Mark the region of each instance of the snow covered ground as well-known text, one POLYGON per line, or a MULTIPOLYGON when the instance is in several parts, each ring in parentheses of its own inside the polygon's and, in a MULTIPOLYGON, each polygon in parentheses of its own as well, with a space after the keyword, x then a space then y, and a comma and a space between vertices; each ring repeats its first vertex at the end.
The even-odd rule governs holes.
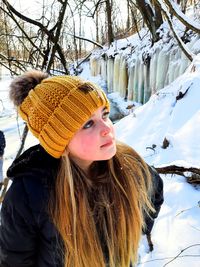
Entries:
MULTIPOLYGON (((148 163, 157 167, 175 164, 179 166, 200 168, 200 87, 200 56, 197 56, 192 64, 185 73, 171 84, 154 95, 150 99, 145 105, 136 108, 128 115, 115 124, 116 134, 117 138, 135 148, 144 158, 148 163), (161 149, 162 143, 165 137, 169 140, 169 147, 166 149, 161 149), (176 101, 176 97, 181 92, 187 94, 181 99, 176 101), (153 145, 155 147, 154 151, 147 148, 153 145)), ((187 183, 184 177, 180 176, 163 175, 165 200, 158 218, 156 221, 152 234, 152 238, 154 245, 154 251, 149 254, 147 243, 145 237, 142 238, 139 250, 140 257, 138 266, 151 267, 160 267, 168 265, 172 267, 200 267, 200 189, 187 183)), ((16 114, 11 104, 8 99, 8 88, 9 80, 0 81, 0 98, 3 102, 3 107, 0 102, 0 129, 5 132, 7 143, 5 154, 4 174, 6 174, 6 170, 11 163, 19 147, 21 134, 23 129, 23 123, 20 119, 16 120, 16 114)), ((87 65, 81 75, 85 78, 93 81, 99 84, 104 84, 99 76, 95 77, 91 77, 87 65)), ((126 109, 127 104, 116 93, 108 96, 122 108, 126 109)), ((26 148, 36 143, 36 140, 30 133, 26 142, 26 148)))

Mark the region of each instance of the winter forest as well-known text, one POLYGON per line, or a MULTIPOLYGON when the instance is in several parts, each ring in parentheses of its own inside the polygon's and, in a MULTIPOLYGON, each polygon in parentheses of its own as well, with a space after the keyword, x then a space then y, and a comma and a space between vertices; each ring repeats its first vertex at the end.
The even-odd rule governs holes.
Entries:
POLYGON ((12 78, 30 69, 44 70, 51 75, 72 75, 79 76, 96 83, 104 89, 111 103, 111 112, 110 117, 114 124, 117 139, 133 147, 144 159, 149 164, 154 166, 164 181, 164 202, 152 232, 153 251, 149 251, 149 245, 146 236, 142 236, 139 249, 139 256, 137 266, 150 267, 200 267, 200 124, 200 0, 44 0, 40 1, 34 0, 1 0, 0 7, 0 129, 4 132, 6 139, 6 145, 3 168, 4 181, 0 189, 0 204, 11 183, 6 177, 6 171, 14 159, 18 157, 24 150, 37 142, 35 138, 30 134, 27 127, 17 114, 9 99, 9 84, 12 78))

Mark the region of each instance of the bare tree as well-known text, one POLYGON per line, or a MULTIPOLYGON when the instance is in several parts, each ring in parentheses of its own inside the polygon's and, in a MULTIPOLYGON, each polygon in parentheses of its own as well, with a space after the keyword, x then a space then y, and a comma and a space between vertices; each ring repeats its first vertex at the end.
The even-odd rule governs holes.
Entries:
POLYGON ((69 72, 67 67, 67 63, 65 58, 64 53, 59 43, 59 40, 61 32, 62 25, 68 1, 63 1, 63 2, 59 0, 60 6, 60 10, 59 10, 57 19, 54 25, 50 28, 48 27, 50 23, 49 20, 46 26, 37 20, 34 20, 24 15, 19 12, 6 0, 2 0, 3 3, 7 9, 7 10, 3 9, 3 7, 1 7, 2 10, 7 13, 7 14, 20 29, 22 31, 16 18, 16 17, 22 21, 27 22, 32 25, 39 28, 38 32, 38 36, 43 37, 43 42, 42 48, 37 46, 35 43, 33 43, 30 37, 25 31, 23 32, 26 36, 28 41, 29 40, 35 48, 42 58, 41 68, 46 69, 49 73, 52 66, 53 62, 53 61, 57 56, 58 54, 61 64, 63 65, 64 71, 64 72, 68 74, 69 72), (42 50, 44 46, 45 48, 46 49, 42 50), (45 46, 44 42, 46 42, 45 46))
POLYGON ((154 0, 150 2, 152 3, 151 4, 144 0, 136 0, 136 5, 137 7, 140 11, 142 15, 144 22, 147 26, 151 33, 153 43, 158 41, 159 39, 159 35, 157 31, 161 24, 163 23, 162 16, 159 9, 157 4, 154 0))

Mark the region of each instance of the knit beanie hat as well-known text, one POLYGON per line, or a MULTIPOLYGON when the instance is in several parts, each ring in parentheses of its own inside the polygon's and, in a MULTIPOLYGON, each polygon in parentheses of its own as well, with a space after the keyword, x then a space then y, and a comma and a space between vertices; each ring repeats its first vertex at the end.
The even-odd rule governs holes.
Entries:
POLYGON ((69 142, 75 134, 84 124, 99 107, 104 106, 109 109, 109 102, 104 92, 94 84, 73 76, 58 76, 48 78, 46 73, 39 71, 29 71, 23 75, 14 79, 10 86, 10 98, 18 108, 18 111, 20 115, 27 123, 29 129, 37 139, 38 138, 41 145, 49 154, 58 159, 63 153, 69 142))

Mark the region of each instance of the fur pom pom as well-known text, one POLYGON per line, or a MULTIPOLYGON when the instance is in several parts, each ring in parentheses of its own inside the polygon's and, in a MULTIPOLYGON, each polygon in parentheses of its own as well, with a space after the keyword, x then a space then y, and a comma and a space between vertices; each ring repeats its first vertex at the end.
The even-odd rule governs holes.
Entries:
POLYGON ((10 87, 10 93, 9 95, 11 100, 14 104, 15 106, 19 106, 27 96, 30 90, 35 88, 34 87, 38 84, 41 83, 42 80, 48 77, 48 74, 41 71, 35 70, 31 70, 18 77, 17 77, 11 82, 10 87))

